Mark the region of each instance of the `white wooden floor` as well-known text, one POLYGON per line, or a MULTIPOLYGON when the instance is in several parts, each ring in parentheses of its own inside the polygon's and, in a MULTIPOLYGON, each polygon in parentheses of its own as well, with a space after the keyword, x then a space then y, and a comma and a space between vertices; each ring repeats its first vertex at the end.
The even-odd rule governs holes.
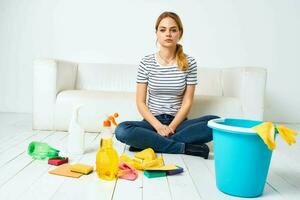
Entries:
MULTIPOLYGON (((215 186, 214 167, 213 155, 207 160, 197 157, 182 155, 163 154, 166 164, 175 164, 183 167, 185 172, 180 175, 149 179, 140 172, 139 177, 135 182, 120 179, 117 181, 104 181, 99 179, 95 172, 89 175, 76 179, 51 175, 47 172, 54 167, 49 165, 45 161, 33 160, 28 156, 26 151, 29 143, 34 140, 46 142, 55 148, 61 150, 62 155, 66 155, 67 133, 63 132, 43 131, 31 131, 31 115, 25 114, 0 113, 0 200, 7 200, 13 199, 24 200, 45 200, 52 199, 75 200, 87 200, 91 199, 104 200, 109 199, 150 200, 187 199, 185 200, 204 199, 219 199, 221 200, 242 199, 229 196, 219 191, 215 186)), ((256 199, 287 200, 300 200, 300 142, 290 148, 281 138, 277 140, 278 146, 273 155, 264 195, 256 199)), ((87 148, 86 153, 82 156, 74 157, 70 157, 70 163, 75 163, 80 162, 92 165, 95 165, 95 157, 99 144, 99 135, 92 133, 86 133, 86 144, 87 148)), ((115 147, 119 153, 125 152, 132 157, 133 153, 128 152, 128 147, 116 141, 115 147)), ((287 125, 295 129, 299 132, 300 125, 287 125)))

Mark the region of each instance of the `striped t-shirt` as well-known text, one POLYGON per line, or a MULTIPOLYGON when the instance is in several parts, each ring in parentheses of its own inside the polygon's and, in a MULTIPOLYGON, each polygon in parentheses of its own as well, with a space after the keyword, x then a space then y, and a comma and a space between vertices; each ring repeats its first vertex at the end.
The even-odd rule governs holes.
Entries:
POLYGON ((156 54, 152 54, 144 57, 141 61, 138 68, 137 77, 137 83, 144 83, 148 84, 148 98, 147 105, 151 113, 155 116, 162 114, 167 114, 175 116, 182 104, 182 101, 186 85, 197 85, 197 65, 195 59, 191 57, 186 55, 189 65, 188 69, 185 71, 181 71, 176 64, 169 66, 163 66, 158 63, 156 58, 156 54))

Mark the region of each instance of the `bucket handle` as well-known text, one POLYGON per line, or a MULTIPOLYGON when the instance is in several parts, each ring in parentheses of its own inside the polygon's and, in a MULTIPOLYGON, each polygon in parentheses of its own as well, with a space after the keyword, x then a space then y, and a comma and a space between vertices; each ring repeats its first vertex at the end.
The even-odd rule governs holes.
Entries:
POLYGON ((208 121, 208 125, 209 127, 218 129, 230 131, 235 132, 240 132, 251 135, 256 134, 258 134, 255 131, 250 128, 245 128, 230 126, 222 124, 220 124, 220 122, 224 122, 225 120, 225 118, 216 118, 218 119, 213 119, 208 121))

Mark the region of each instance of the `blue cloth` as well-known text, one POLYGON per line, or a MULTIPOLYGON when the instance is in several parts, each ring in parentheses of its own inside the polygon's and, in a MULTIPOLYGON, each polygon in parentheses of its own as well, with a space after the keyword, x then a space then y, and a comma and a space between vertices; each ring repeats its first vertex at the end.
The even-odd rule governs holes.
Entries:
MULTIPOLYGON (((219 118, 219 116, 207 115, 198 118, 192 119, 186 119, 178 126, 173 135, 166 137, 159 135, 151 124, 145 120, 139 121, 125 121, 119 124, 115 130, 116 138, 120 141, 136 148, 144 149, 149 147, 153 148, 156 152, 169 153, 185 153, 185 143, 200 144, 206 143, 212 140, 212 130, 207 126, 207 122, 212 119, 219 118)), ((169 125, 175 117, 167 114, 163 114, 161 115, 155 116, 162 124, 169 125)))

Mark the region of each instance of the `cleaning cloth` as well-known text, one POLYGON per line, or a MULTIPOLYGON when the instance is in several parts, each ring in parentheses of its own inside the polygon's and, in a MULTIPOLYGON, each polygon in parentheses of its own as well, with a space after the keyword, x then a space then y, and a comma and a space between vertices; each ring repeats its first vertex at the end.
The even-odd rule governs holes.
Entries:
POLYGON ((167 171, 177 169, 177 166, 173 164, 169 164, 171 165, 166 165, 157 167, 153 167, 145 168, 145 170, 152 171, 167 171))
POLYGON ((72 166, 69 164, 64 164, 54 169, 49 171, 50 175, 51 174, 62 176, 70 177, 74 178, 78 178, 82 176, 83 174, 75 172, 72 172, 70 168, 72 166))
POLYGON ((136 169, 135 169, 129 165, 125 163, 120 162, 122 163, 119 164, 119 168, 118 177, 124 179, 133 181, 134 180, 138 177, 138 173, 136 169))

